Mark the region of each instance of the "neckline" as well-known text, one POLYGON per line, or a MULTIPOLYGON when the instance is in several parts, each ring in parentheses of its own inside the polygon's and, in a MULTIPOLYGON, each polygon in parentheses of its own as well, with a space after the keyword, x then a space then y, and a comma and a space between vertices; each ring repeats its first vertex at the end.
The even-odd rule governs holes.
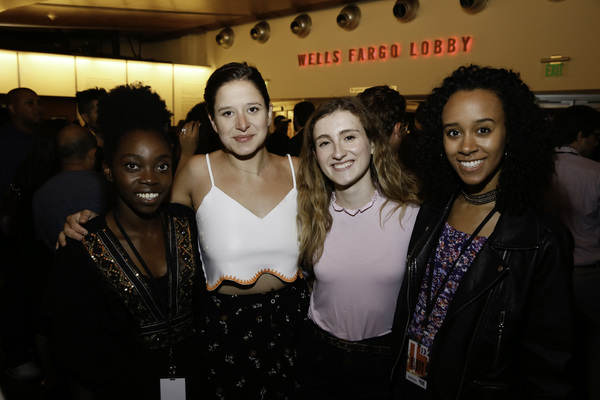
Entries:
POLYGON ((288 193, 266 214, 262 218, 251 211, 237 200, 229 195, 225 192, 215 185, 213 185, 208 193, 203 200, 198 209, 199 211, 202 204, 208 195, 213 189, 217 190, 229 199, 239 206, 239 207, 260 220, 265 220, 279 208, 290 195, 297 189, 293 186, 288 193))
MULTIPOLYGON (((445 223, 446 229, 448 229, 452 232, 454 232, 459 234, 462 236, 469 236, 469 233, 464 232, 455 228, 446 221, 445 223)), ((477 238, 482 239, 487 239, 490 237, 488 236, 476 235, 473 240, 476 240, 477 238)))
POLYGON ((372 207, 380 196, 378 190, 376 189, 370 201, 363 206, 355 210, 346 208, 342 206, 337 203, 336 194, 335 190, 332 193, 331 202, 333 209, 337 212, 344 212, 351 216, 355 216, 359 213, 363 213, 372 207))
POLYGON ((575 148, 568 146, 562 146, 555 148, 555 153, 558 154, 569 154, 578 156, 582 156, 581 155, 575 148))

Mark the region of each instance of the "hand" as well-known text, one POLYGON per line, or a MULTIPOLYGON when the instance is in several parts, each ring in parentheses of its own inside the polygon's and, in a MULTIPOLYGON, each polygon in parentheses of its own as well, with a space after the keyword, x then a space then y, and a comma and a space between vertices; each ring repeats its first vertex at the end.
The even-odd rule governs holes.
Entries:
POLYGON ((81 226, 86 223, 93 218, 97 216, 96 213, 90 210, 85 210, 68 216, 64 225, 63 230, 59 235, 58 243, 55 245, 57 250, 59 246, 63 247, 66 246, 66 237, 68 237, 80 241, 82 240, 84 236, 88 234, 87 230, 81 226))
POLYGON ((199 129, 200 125, 199 121, 191 121, 187 122, 181 130, 179 136, 179 141, 181 149, 181 158, 186 160, 190 157, 194 155, 196 151, 198 143, 199 129))

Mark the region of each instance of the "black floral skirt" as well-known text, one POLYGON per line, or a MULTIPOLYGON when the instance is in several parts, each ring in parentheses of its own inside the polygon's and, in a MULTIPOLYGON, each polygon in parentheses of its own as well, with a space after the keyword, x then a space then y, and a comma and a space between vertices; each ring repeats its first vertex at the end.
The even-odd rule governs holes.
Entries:
POLYGON ((206 319, 203 335, 206 344, 205 353, 205 361, 208 366, 208 399, 243 399, 247 400, 260 399, 296 399, 298 386, 295 375, 297 348, 298 339, 307 314, 309 295, 305 280, 298 280, 281 290, 251 295, 227 295, 216 293, 208 295, 204 307, 206 319))

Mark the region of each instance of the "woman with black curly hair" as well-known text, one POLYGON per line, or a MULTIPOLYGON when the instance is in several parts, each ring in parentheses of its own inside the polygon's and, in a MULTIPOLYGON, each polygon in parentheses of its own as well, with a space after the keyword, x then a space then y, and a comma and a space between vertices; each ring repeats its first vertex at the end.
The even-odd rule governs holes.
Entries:
POLYGON ((197 385, 201 380, 201 360, 192 301, 204 285, 200 265, 194 215, 188 208, 178 205, 162 206, 168 198, 173 178, 173 151, 167 131, 171 115, 162 99, 147 85, 122 85, 113 89, 100 101, 98 122, 104 135, 105 148, 104 175, 113 184, 117 197, 115 207, 102 216, 92 219, 83 226, 88 233, 81 241, 71 240, 67 246, 59 250, 49 292, 52 321, 52 343, 60 361, 67 371, 70 378, 92 392, 95 399, 181 399, 172 391, 187 392, 188 399, 198 395, 197 385))
POLYGON ((411 240, 408 262, 408 276, 399 297, 394 325, 399 349, 393 375, 395 390, 401 399, 567 399, 572 392, 567 366, 572 351, 570 272, 572 268, 572 240, 565 228, 540 212, 541 193, 553 173, 552 149, 535 96, 514 71, 473 66, 459 68, 434 89, 423 106, 423 142, 421 160, 423 171, 423 191, 427 204, 421 208, 411 240))

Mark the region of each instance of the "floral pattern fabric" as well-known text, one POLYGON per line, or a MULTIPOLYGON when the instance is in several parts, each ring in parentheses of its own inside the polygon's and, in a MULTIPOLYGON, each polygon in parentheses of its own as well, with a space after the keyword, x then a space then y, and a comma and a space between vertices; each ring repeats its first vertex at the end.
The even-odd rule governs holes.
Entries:
POLYGON ((408 337, 429 348, 433 343, 434 339, 444 320, 453 297, 463 277, 486 241, 487 237, 475 236, 458 261, 462 248, 471 235, 456 230, 446 222, 434 256, 429 262, 424 275, 416 307, 408 329, 408 337), (439 293, 429 317, 427 319, 427 296, 434 298, 439 293), (432 268, 433 272, 432 286, 430 291, 428 287, 432 268), (449 272, 450 274, 445 285, 441 287, 449 272))
POLYGON ((298 280, 283 289, 266 293, 247 295, 226 295, 212 292, 208 297, 204 307, 206 318, 204 329, 206 361, 209 367, 208 380, 209 399, 296 399, 298 386, 295 375, 298 338, 307 314, 309 295, 305 280, 298 280))

